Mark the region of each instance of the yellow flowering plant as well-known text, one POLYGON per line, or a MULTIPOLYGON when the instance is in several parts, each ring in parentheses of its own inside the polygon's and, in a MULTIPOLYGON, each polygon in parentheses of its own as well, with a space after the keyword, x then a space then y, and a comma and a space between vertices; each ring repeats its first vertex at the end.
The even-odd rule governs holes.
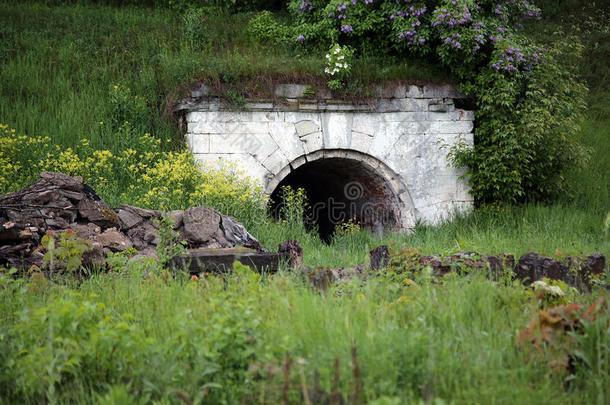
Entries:
POLYGON ((0 124, 0 193, 14 191, 36 180, 41 171, 53 171, 80 176, 111 205, 126 203, 149 208, 166 210, 181 209, 196 205, 208 205, 241 221, 247 222, 265 217, 267 200, 261 186, 231 164, 200 167, 189 151, 185 149, 178 151, 163 151, 163 141, 147 133, 133 138, 127 147, 116 152, 106 149, 94 149, 88 139, 83 139, 73 148, 54 145, 48 137, 40 138, 17 134, 5 124, 0 124))

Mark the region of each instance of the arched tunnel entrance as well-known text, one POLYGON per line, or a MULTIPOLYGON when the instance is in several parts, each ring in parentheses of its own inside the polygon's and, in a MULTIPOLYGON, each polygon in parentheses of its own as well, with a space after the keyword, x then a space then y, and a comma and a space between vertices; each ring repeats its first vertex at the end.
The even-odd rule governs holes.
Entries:
POLYGON ((399 201, 389 182, 378 171, 358 159, 333 157, 323 158, 305 163, 293 170, 279 182, 271 194, 273 214, 280 216, 282 186, 291 186, 294 190, 301 188, 305 189, 309 205, 306 215, 317 228, 321 238, 328 242, 332 237, 336 226, 351 220, 356 222, 362 227, 367 228, 377 234, 400 228, 401 224, 399 201))

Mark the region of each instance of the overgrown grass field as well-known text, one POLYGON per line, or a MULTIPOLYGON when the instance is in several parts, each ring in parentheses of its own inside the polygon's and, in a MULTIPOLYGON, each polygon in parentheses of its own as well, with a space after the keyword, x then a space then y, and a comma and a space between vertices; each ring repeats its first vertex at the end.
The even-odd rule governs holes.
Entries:
MULTIPOLYGON (((147 261, 133 265, 121 259, 116 271, 78 281, 64 278, 51 281, 34 276, 16 280, 3 271, 0 278, 0 403, 313 403, 322 396, 380 404, 419 403, 610 403, 610 340, 607 310, 559 349, 556 360, 566 353, 573 354, 573 368, 557 372, 530 347, 519 345, 519 333, 540 310, 550 306, 530 289, 511 282, 493 282, 480 275, 447 278, 440 282, 423 273, 401 282, 383 276, 336 286, 323 293, 310 288, 298 275, 284 269, 278 275, 260 277, 244 269, 237 269, 237 277, 209 278, 193 281, 171 275, 147 261)), ((610 54, 607 14, 581 10, 581 1, 566 1, 549 7, 549 17, 535 34, 543 41, 558 40, 551 32, 585 15, 580 34, 585 47, 582 73, 590 88, 588 113, 579 137, 592 153, 586 167, 570 172, 571 191, 558 200, 511 205, 488 205, 435 227, 418 226, 412 234, 386 234, 382 239, 364 230, 345 228, 327 245, 296 221, 279 222, 268 219, 261 190, 233 167, 198 169, 189 155, 171 109, 173 101, 185 95, 188 82, 203 81, 223 92, 230 101, 238 103, 245 97, 266 97, 275 82, 290 81, 324 84, 324 57, 309 54, 293 44, 282 46, 257 42, 247 30, 254 13, 224 14, 203 17, 165 8, 113 7, 83 1, 73 5, 1 1, 0 16, 0 192, 13 191, 36 179, 40 170, 54 170, 82 176, 111 205, 126 203, 168 210, 204 203, 237 217, 271 251, 286 239, 297 238, 305 250, 305 263, 310 266, 348 267, 367 262, 369 250, 381 244, 408 245, 425 254, 474 250, 485 255, 503 252, 518 255, 531 251, 558 258, 595 252, 610 254, 610 94, 606 61, 610 54)), ((368 57, 360 60, 353 70, 349 97, 368 97, 371 86, 384 80, 423 81, 450 81, 448 74, 428 61, 368 57)), ((608 291, 597 289, 589 293, 567 292, 569 300, 587 307, 608 291)))
MULTIPOLYGON (((535 312, 537 303, 531 292, 521 286, 496 284, 481 277, 446 279, 441 286, 426 278, 408 287, 380 279, 343 285, 321 294, 286 274, 262 279, 247 270, 238 270, 239 277, 186 282, 154 276, 147 280, 138 275, 98 274, 78 285, 52 285, 44 281, 12 281, 2 277, 2 322, 12 328, 2 330, 0 387, 5 402, 151 403, 280 403, 286 397, 290 403, 303 403, 303 387, 313 390, 317 373, 320 388, 329 394, 333 389, 346 399, 358 395, 361 403, 393 404, 397 403, 605 403, 608 397, 608 352, 606 336, 587 335, 591 342, 580 347, 592 368, 581 367, 566 390, 565 374, 552 374, 548 363, 530 358, 531 352, 517 346, 516 332, 525 326, 535 312), (285 376, 288 357, 293 364, 285 376)), ((599 294, 579 298, 590 304, 599 294)))

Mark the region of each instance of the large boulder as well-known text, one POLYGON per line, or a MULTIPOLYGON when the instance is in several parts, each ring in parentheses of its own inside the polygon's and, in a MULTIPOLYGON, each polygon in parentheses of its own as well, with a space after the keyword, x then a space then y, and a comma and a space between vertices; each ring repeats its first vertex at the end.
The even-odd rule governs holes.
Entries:
POLYGON ((186 210, 183 216, 183 235, 187 241, 194 245, 209 244, 216 241, 214 238, 220 227, 221 217, 215 210, 205 206, 198 207, 193 207, 186 210))

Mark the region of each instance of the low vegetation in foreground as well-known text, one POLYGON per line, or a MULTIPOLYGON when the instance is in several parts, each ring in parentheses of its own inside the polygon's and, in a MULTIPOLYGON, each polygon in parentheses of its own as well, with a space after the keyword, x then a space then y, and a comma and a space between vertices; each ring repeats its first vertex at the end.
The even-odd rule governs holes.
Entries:
MULTIPOLYGON (((439 280, 424 269, 413 271, 387 268, 363 280, 339 283, 322 292, 312 287, 300 274, 283 267, 279 273, 259 275, 238 265, 232 275, 193 278, 167 270, 153 260, 130 261, 123 254, 109 258, 110 272, 92 270, 48 278, 35 271, 23 274, 3 268, 0 278, 0 403, 313 403, 436 403, 610 403, 610 334, 607 284, 601 283, 584 292, 548 280, 533 287, 512 281, 510 275, 494 282, 481 273, 450 274, 439 280)), ((536 201, 520 198, 521 204, 490 203, 436 227, 418 226, 411 235, 387 234, 380 238, 354 224, 341 225, 328 245, 303 226, 304 199, 295 193, 278 221, 267 218, 266 200, 257 186, 232 166, 198 168, 186 150, 171 111, 172 101, 186 94, 185 84, 200 80, 215 87, 237 106, 247 97, 262 97, 274 83, 297 81, 326 86, 325 59, 300 42, 280 43, 259 40, 270 26, 283 31, 293 18, 284 11, 260 15, 244 1, 214 3, 230 10, 211 14, 206 3, 194 11, 183 2, 134 2, 132 7, 111 7, 99 2, 0 2, 0 193, 16 190, 35 180, 43 169, 81 176, 112 206, 125 203, 167 210, 205 203, 242 221, 267 249, 274 251, 282 240, 299 239, 308 266, 348 267, 367 262, 368 251, 382 243, 419 254, 476 251, 483 254, 535 252, 557 258, 610 252, 610 99, 608 91, 608 12, 577 0, 543 3, 542 24, 525 32, 542 43, 564 41, 569 30, 575 50, 583 52, 578 71, 590 88, 581 128, 572 133, 590 156, 584 165, 564 168, 563 193, 536 201)), ((454 75, 423 58, 377 57, 362 53, 357 55, 342 95, 363 99, 380 81, 447 81, 454 75)))
POLYGON ((262 276, 238 265, 231 276, 194 278, 169 273, 150 263, 129 263, 110 273, 93 274, 80 283, 68 278, 52 281, 38 277, 15 279, 5 273, 0 277, 2 328, 0 336, 0 390, 4 403, 334 403, 346 403, 396 404, 401 403, 606 403, 609 397, 610 345, 607 293, 598 289, 583 295, 565 286, 526 287, 509 281, 491 282, 483 273, 437 279, 424 271, 398 281, 383 271, 363 282, 340 283, 322 293, 290 272, 262 276))

